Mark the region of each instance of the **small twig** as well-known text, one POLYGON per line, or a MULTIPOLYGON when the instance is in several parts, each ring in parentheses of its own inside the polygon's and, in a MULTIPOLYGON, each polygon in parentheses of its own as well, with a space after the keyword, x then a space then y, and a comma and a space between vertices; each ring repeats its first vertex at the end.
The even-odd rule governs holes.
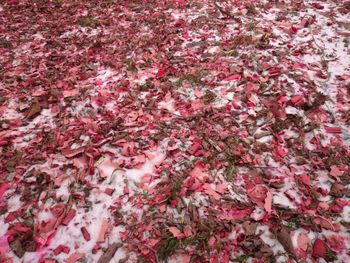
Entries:
POLYGON ((216 151, 221 152, 222 152, 221 148, 212 140, 209 138, 206 140, 214 147, 216 151))
POLYGON ((265 166, 250 166, 248 167, 254 168, 269 169, 278 169, 279 167, 265 166))
POLYGON ((235 163, 236 166, 246 166, 250 168, 254 168, 267 169, 277 169, 280 167, 266 166, 257 166, 247 163, 235 163))
POLYGON ((111 258, 112 259, 116 252, 122 245, 121 243, 112 243, 108 248, 101 256, 98 261, 98 263, 105 263, 110 262, 111 258))

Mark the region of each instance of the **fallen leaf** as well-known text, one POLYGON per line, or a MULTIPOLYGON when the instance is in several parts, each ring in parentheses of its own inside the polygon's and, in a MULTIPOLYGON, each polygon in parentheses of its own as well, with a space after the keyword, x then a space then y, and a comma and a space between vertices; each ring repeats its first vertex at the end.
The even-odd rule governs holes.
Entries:
POLYGON ((65 262, 68 263, 74 263, 76 262, 85 256, 85 254, 81 253, 75 253, 70 256, 68 258, 65 262))
POLYGON ((247 193, 252 202, 263 208, 265 205, 265 201, 267 197, 268 189, 266 186, 262 185, 256 185, 247 191, 247 193))
POLYGON ((22 258, 25 253, 25 250, 24 250, 22 245, 19 239, 18 239, 14 240, 14 241, 10 243, 10 247, 13 252, 17 257, 22 258))
POLYGON ((255 223, 251 223, 247 221, 246 221, 244 222, 243 223, 243 227, 245 231, 245 234, 249 236, 250 235, 255 235, 257 228, 257 224, 255 223))
POLYGON ((89 233, 85 227, 82 227, 81 230, 82 233, 84 238, 86 241, 90 241, 91 239, 91 237, 89 233))
POLYGON ((344 174, 344 172, 339 170, 339 168, 335 165, 333 165, 329 168, 331 168, 330 175, 334 177, 338 177, 344 174))
POLYGON ((323 258, 326 254, 328 250, 328 248, 326 244, 323 240, 317 238, 314 242, 312 252, 312 256, 316 258, 322 257, 323 258))
POLYGON ((273 230, 273 232, 277 238, 277 239, 281 244, 285 250, 292 258, 296 259, 296 256, 294 251, 294 247, 290 236, 290 233, 285 226, 281 226, 276 229, 273 230))
POLYGON ((168 228, 170 232, 174 235, 174 237, 178 238, 182 238, 183 236, 182 232, 177 228, 175 227, 170 227, 168 228))
POLYGON ((80 148, 73 149, 67 148, 61 150, 61 153, 65 156, 69 158, 73 157, 84 152, 85 152, 85 148, 84 147, 80 147, 80 148))
POLYGON ((333 230, 331 231, 335 231, 334 225, 332 224, 331 220, 327 219, 327 218, 320 216, 316 216, 313 221, 315 222, 315 224, 319 225, 323 228, 333 230))
POLYGON ((157 78, 159 78, 165 75, 166 74, 166 70, 164 69, 159 69, 156 75, 157 78))
POLYGON ((327 133, 337 134, 341 134, 342 132, 341 128, 337 127, 330 127, 326 126, 324 127, 327 133))
POLYGON ((221 199, 221 195, 219 194, 213 189, 212 188, 209 184, 205 184, 203 185, 204 191, 205 193, 212 196, 213 197, 215 198, 213 199, 219 200, 221 199))
POLYGON ((297 179, 298 180, 299 180, 304 184, 308 186, 312 185, 311 184, 311 180, 309 176, 305 174, 302 174, 298 176, 297 179))
POLYGON ((0 255, 3 254, 7 253, 10 247, 9 246, 8 239, 6 235, 5 235, 1 237, 0 238, 0 255))
POLYGON ((67 226, 71 220, 75 217, 76 214, 76 210, 74 209, 70 209, 68 213, 66 215, 62 222, 62 226, 63 225, 67 226))
POLYGON ((273 197, 272 199, 272 194, 268 191, 266 195, 264 207, 265 211, 269 214, 271 214, 272 210, 272 203, 273 197))
POLYGON ((97 241, 98 242, 104 242, 106 233, 107 230, 109 225, 107 220, 105 219, 103 219, 100 230, 99 235, 97 241))
POLYGON ((79 93, 79 90, 77 89, 75 90, 64 90, 63 93, 62 92, 64 98, 75 96, 79 93))
POLYGON ((230 76, 229 76, 224 79, 224 81, 227 81, 240 80, 241 76, 240 74, 234 74, 230 76))
POLYGON ((302 233, 298 236, 297 240, 299 248, 304 251, 307 251, 308 246, 310 241, 307 235, 303 233, 302 233))
POLYGON ((39 102, 35 102, 35 103, 31 105, 30 109, 26 117, 28 118, 26 119, 33 119, 35 117, 41 112, 42 108, 41 104, 39 102))

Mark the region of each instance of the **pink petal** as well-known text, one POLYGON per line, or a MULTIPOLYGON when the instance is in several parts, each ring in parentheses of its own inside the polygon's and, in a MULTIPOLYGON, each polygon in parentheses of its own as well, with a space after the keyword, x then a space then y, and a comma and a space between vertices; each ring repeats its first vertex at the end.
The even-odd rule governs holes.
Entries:
POLYGON ((85 148, 83 147, 79 147, 81 148, 74 149, 66 148, 61 150, 62 154, 67 157, 70 158, 82 153, 85 152, 85 148))
POLYGON ((310 186, 311 184, 311 180, 309 176, 305 174, 301 174, 298 178, 300 181, 306 185, 310 186))
POLYGON ((203 185, 204 190, 205 189, 204 191, 205 193, 210 195, 214 197, 214 199, 219 200, 221 199, 221 195, 219 194, 214 190, 213 190, 209 184, 204 184, 206 185, 203 185))
POLYGON ((321 216, 316 216, 318 217, 315 217, 313 221, 317 224, 321 226, 322 228, 329 229, 333 231, 335 231, 335 227, 334 226, 330 220, 326 218, 321 216))
POLYGON ((240 80, 241 76, 240 74, 234 74, 230 76, 229 76, 224 79, 224 81, 227 81, 240 80))
POLYGON ((161 77, 165 75, 166 71, 165 69, 159 69, 156 75, 156 77, 161 77))
POLYGON ((264 208, 268 214, 271 214, 272 210, 272 194, 268 191, 266 195, 264 208))
POLYGON ((341 128, 337 127, 330 127, 326 126, 324 127, 327 133, 339 134, 343 133, 342 132, 341 128))
POLYGON ((104 219, 101 226, 97 242, 104 242, 105 238, 105 236, 107 229, 109 225, 107 220, 105 219, 104 219))
POLYGON ((307 235, 303 233, 301 233, 298 237, 297 241, 298 243, 299 248, 304 251, 306 251, 308 247, 310 241, 307 235))
POLYGON ((66 261, 66 263, 73 263, 77 262, 80 258, 84 257, 85 254, 81 253, 75 253, 71 255, 66 261))
POLYGON ((339 169, 336 165, 332 165, 331 168, 330 175, 334 177, 337 177, 343 175, 344 172, 339 170, 339 169))
POLYGON ((174 227, 169 227, 169 230, 174 236, 175 237, 177 238, 182 237, 182 233, 181 232, 178 228, 174 227))
POLYGON ((0 255, 3 254, 7 253, 9 251, 9 247, 8 240, 7 236, 3 235, 5 236, 0 237, 0 255))

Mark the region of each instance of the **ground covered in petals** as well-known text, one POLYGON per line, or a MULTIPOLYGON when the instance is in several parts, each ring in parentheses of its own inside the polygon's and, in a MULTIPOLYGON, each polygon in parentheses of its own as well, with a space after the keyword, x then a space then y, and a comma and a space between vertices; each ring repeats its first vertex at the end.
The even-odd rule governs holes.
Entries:
POLYGON ((3 0, 0 7, 0 262, 48 263, 61 262, 180 262, 350 262, 350 48, 350 1, 334 0, 313 1, 303 0, 268 1, 202 0, 78 0, 3 0))

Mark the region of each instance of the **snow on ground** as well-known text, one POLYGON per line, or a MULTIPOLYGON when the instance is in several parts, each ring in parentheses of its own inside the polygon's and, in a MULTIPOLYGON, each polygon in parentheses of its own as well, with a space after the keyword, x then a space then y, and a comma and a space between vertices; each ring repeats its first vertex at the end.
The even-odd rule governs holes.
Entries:
POLYGON ((350 150, 350 56, 349 52, 350 20, 350 1, 188 1, 184 0, 150 1, 28 1, 7 0, 0 4, 0 163, 0 262, 185 262, 350 262, 350 150))

